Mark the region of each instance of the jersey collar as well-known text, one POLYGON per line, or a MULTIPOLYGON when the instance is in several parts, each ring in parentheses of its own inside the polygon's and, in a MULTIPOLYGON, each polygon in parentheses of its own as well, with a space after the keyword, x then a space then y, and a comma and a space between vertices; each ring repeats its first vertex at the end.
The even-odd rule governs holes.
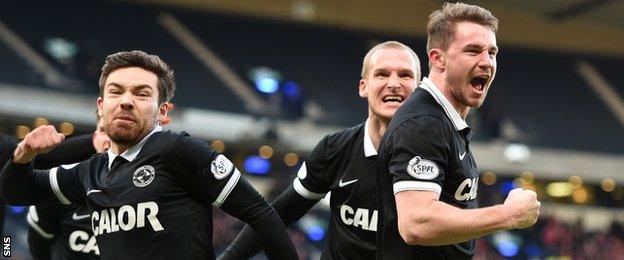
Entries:
POLYGON ((372 142, 369 131, 369 119, 367 119, 365 124, 364 131, 364 152, 366 157, 376 156, 377 155, 377 151, 372 142))
POLYGON ((427 91, 432 95, 439 105, 441 105, 446 114, 451 120, 457 131, 460 131, 469 127, 467 124, 461 117, 457 111, 439 89, 435 84, 435 83, 426 77, 424 77, 419 87, 427 91))
POLYGON ((153 130, 149 133, 138 143, 134 146, 125 151, 119 155, 115 154, 110 148, 107 152, 108 156, 108 165, 109 169, 110 169, 114 160, 117 156, 120 156, 130 162, 134 160, 141 150, 148 138, 155 133, 158 132, 162 131, 162 126, 158 125, 155 126, 153 130))

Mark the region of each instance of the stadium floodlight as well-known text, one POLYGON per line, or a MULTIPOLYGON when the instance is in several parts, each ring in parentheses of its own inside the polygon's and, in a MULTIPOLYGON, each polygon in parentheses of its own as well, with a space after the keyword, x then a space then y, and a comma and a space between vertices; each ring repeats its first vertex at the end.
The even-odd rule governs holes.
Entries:
POLYGON ((504 149, 504 150, 503 154, 506 160, 512 163, 527 163, 530 158, 530 149, 527 145, 523 144, 515 143, 509 143, 504 149))
POLYGON ((283 85, 283 91, 284 95, 290 98, 296 98, 300 97, 301 93, 299 86, 294 82, 292 81, 286 81, 283 85))
POLYGON ((517 255, 520 247, 521 239, 515 235, 507 231, 496 233, 492 235, 493 241, 497 249, 502 256, 509 257, 513 257, 517 255))
POLYGON ((251 69, 249 73, 249 78, 254 82, 256 87, 260 92, 268 94, 272 94, 278 91, 281 78, 281 76, 278 72, 266 67, 257 67, 251 69))
POLYGON ((9 206, 10 212, 13 212, 11 213, 18 215, 16 214, 20 214, 26 211, 26 207, 22 206, 9 206))
POLYGON ((314 241, 321 241, 323 240, 325 236, 325 232, 324 229, 317 225, 312 225, 314 226, 311 226, 306 229, 306 233, 308 237, 309 238, 314 241))
POLYGON ((44 39, 43 47, 44 51, 48 54, 53 57, 61 63, 65 63, 74 58, 74 57, 78 52, 78 46, 74 43, 66 39, 59 37, 55 37, 51 38, 44 39))
POLYGON ((251 174, 258 175, 265 175, 269 173, 271 168, 270 161, 266 159, 259 156, 248 156, 244 161, 243 166, 246 172, 251 174))

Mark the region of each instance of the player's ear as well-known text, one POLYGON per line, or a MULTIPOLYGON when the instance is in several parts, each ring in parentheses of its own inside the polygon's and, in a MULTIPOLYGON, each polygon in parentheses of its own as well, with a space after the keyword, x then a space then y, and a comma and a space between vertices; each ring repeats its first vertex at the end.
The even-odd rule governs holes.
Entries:
POLYGON ((428 57, 430 62, 433 67, 438 67, 436 68, 444 69, 445 67, 445 53, 440 49, 436 48, 432 48, 428 53, 428 57))
POLYGON ((100 118, 103 116, 103 101, 102 97, 98 97, 96 101, 97 109, 97 113, 100 118))
POLYGON ((360 79, 359 84, 359 95, 363 98, 367 98, 368 95, 367 90, 367 81, 364 79, 360 79))
POLYGON ((166 125, 170 123, 171 123, 171 118, 168 114, 170 112, 175 108, 175 105, 173 103, 167 102, 167 114, 164 119, 161 121, 161 125, 166 125))
POLYGON ((169 104, 168 102, 165 102, 159 106, 157 117, 157 121, 162 124, 163 122, 167 117, 168 108, 169 104))

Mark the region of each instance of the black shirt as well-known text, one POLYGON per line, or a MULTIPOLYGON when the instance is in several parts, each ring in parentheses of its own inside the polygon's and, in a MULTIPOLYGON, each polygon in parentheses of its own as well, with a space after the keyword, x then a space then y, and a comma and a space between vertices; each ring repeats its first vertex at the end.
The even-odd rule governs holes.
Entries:
MULTIPOLYGON (((16 146, 17 140, 11 136, 0 134, 0 167, 4 166, 12 157, 14 151, 16 146)), ((6 211, 6 206, 4 201, 0 200, 0 233, 4 234, 3 231, 4 222, 6 211)))
POLYGON ((446 246, 408 246, 398 232, 395 194, 404 191, 415 190, 436 192, 440 195, 439 200, 456 207, 467 209, 477 207, 477 189, 479 172, 469 145, 471 133, 467 125, 450 103, 430 80, 426 78, 405 103, 395 114, 389 125, 380 145, 378 179, 380 184, 379 195, 381 199, 380 230, 378 238, 379 256, 383 259, 470 259, 474 253, 475 247, 474 240, 446 246))
MULTIPOLYGON (((99 259, 99 250, 97 246, 95 236, 92 235, 90 216, 90 212, 80 208, 76 205, 63 205, 55 203, 47 203, 29 207, 27 221, 30 227, 28 236, 29 249, 34 259, 99 259)), ((93 134, 86 134, 70 138, 56 147, 50 152, 36 156, 34 163, 34 169, 48 169, 60 164, 74 163, 86 160, 96 153, 92 143, 93 134)))
MULTIPOLYGON (((27 220, 30 226, 36 233, 29 233, 29 236, 38 236, 44 239, 53 240, 51 251, 41 257, 47 259, 46 255, 51 259, 99 259, 99 249, 97 245, 95 236, 92 235, 90 218, 91 214, 75 205, 70 205, 60 206, 57 204, 48 203, 35 206, 30 206, 27 217, 27 220)), ((51 248, 41 248, 48 251, 51 248)), ((45 254, 46 252, 36 252, 41 254, 45 254)), ((31 248, 34 243, 30 243, 31 248)), ((29 237, 29 241, 33 239, 29 237)), ((33 247, 30 252, 33 252, 33 247)))
POLYGON ((28 170, 29 165, 9 164, 2 172, 0 182, 4 197, 11 203, 30 204, 34 202, 42 202, 51 194, 64 204, 74 203, 91 211, 92 232, 96 237, 101 257, 106 259, 214 259, 212 243, 212 218, 211 205, 216 206, 250 224, 263 234, 264 244, 270 247, 270 253, 281 258, 295 257, 296 253, 278 216, 252 187, 243 180, 239 171, 226 157, 217 153, 206 143, 184 134, 180 135, 169 132, 162 132, 158 126, 136 145, 119 155, 110 152, 96 155, 86 161, 72 165, 64 165, 46 172, 28 170))
POLYGON ((361 124, 325 137, 320 141, 299 170, 298 177, 294 180, 293 185, 298 194, 309 199, 316 200, 323 198, 327 192, 331 192, 330 200, 331 216, 326 242, 321 259, 374 259, 376 252, 376 237, 378 213, 377 209, 378 203, 374 191, 377 186, 375 177, 377 152, 373 145, 367 130, 367 124, 361 124))

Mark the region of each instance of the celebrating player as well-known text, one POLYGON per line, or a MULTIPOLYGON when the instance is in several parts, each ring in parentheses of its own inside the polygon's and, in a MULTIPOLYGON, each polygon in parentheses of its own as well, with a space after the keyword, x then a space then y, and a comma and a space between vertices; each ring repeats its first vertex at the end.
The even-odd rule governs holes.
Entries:
POLYGON ((242 178, 240 173, 229 159, 213 150, 206 143, 183 134, 162 131, 160 124, 166 117, 168 102, 173 96, 175 88, 173 72, 159 57, 139 51, 115 53, 107 57, 100 78, 100 96, 97 101, 99 115, 103 118, 105 130, 111 141, 109 150, 78 164, 61 166, 47 171, 32 170, 30 163, 36 154, 48 152, 65 138, 51 126, 42 126, 27 135, 15 150, 12 161, 4 168, 0 176, 0 187, 4 199, 10 204, 30 204, 56 200, 64 204, 76 204, 89 210, 92 228, 103 259, 213 259, 211 205, 219 208, 249 224, 259 234, 268 257, 280 259, 295 259, 297 255, 279 217, 263 198, 242 178))
POLYGON ((477 191, 479 171, 469 145, 471 130, 465 121, 470 108, 479 106, 483 103, 497 70, 496 57, 498 50, 495 35, 499 22, 487 9, 462 3, 448 4, 433 13, 429 16, 427 49, 430 67, 429 77, 423 79, 419 87, 394 116, 382 140, 379 151, 379 191, 382 208, 378 241, 380 259, 470 259, 474 253, 475 238, 500 230, 529 227, 536 222, 540 206, 534 191, 518 189, 512 190, 503 205, 477 209, 477 191))

